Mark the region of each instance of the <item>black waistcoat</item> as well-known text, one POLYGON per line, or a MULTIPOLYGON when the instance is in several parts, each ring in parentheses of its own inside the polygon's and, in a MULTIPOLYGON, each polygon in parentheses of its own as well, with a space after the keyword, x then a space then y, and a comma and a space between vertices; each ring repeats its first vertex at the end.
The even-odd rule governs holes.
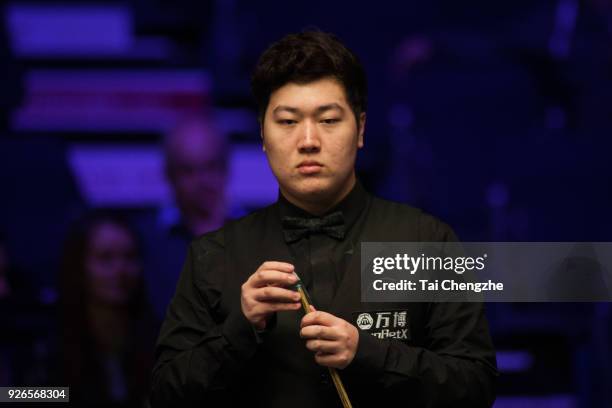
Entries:
MULTIPOLYGON (((241 378, 237 379, 231 396, 236 406, 289 407, 342 407, 326 368, 316 364, 312 353, 305 348, 304 340, 299 337, 299 326, 304 313, 300 310, 277 313, 275 325, 264 335, 264 339, 252 361, 247 366, 241 378)), ((421 212, 411 207, 371 197, 364 210, 366 214, 359 222, 364 223, 359 241, 353 243, 353 255, 328 312, 355 324, 356 314, 367 311, 402 309, 408 311, 408 322, 410 336, 406 343, 418 345, 421 341, 428 305, 419 303, 362 303, 360 299, 360 243, 368 241, 411 241, 442 240, 440 236, 423 236, 420 225, 421 212)), ((272 260, 293 263, 293 259, 283 238, 277 204, 232 223, 225 226, 226 263, 227 268, 220 313, 226 315, 235 308, 240 308, 240 285, 265 261, 272 260)), ((376 400, 377 404, 394 401, 392 395, 386 397, 376 384, 363 384, 358 373, 339 370, 354 407, 367 406, 376 400)), ((400 392, 410 392, 409 388, 400 392)))

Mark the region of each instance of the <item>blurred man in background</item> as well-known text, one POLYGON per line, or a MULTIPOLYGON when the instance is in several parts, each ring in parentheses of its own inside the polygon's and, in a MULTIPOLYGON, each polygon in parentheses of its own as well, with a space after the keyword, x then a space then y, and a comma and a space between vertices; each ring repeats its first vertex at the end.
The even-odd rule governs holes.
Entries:
POLYGON ((164 317, 166 308, 173 294, 188 246, 192 239, 204 233, 218 228, 223 224, 226 214, 225 188, 227 178, 228 146, 224 135, 220 132, 211 118, 200 116, 194 116, 183 119, 167 134, 163 143, 163 150, 166 175, 173 193, 174 205, 162 208, 153 215, 149 214, 139 222, 142 230, 145 244, 145 269, 147 284, 156 318, 161 321, 164 317))
POLYGON ((165 164, 165 171, 172 188, 179 212, 177 220, 192 236, 197 236, 222 226, 225 215, 225 185, 227 177, 227 151, 228 147, 225 139, 210 119, 194 117, 181 122, 167 137, 164 144, 165 164))

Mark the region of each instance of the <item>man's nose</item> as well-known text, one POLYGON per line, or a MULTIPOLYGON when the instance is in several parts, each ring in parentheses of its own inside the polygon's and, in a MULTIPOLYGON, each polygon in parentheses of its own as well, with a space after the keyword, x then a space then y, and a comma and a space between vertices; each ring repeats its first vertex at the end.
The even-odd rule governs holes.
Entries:
POLYGON ((306 120, 308 121, 304 121, 303 126, 301 130, 300 138, 298 148, 301 152, 315 152, 320 150, 320 142, 319 131, 315 122, 306 120))

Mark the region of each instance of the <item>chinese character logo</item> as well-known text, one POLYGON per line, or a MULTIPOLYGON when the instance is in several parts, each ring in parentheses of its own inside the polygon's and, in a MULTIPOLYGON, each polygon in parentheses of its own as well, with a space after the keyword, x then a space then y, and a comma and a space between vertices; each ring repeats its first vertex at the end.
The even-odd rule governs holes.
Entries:
POLYGON ((369 313, 362 313, 357 317, 356 322, 359 328, 363 330, 367 330, 371 328, 374 322, 373 318, 372 317, 369 313))
POLYGON ((391 312, 379 312, 378 311, 377 316, 376 328, 385 328, 389 327, 390 319, 391 312))
POLYGON ((406 325, 406 318, 407 312, 405 311, 401 311, 403 312, 394 312, 393 319, 393 323, 394 327, 405 327, 406 325))

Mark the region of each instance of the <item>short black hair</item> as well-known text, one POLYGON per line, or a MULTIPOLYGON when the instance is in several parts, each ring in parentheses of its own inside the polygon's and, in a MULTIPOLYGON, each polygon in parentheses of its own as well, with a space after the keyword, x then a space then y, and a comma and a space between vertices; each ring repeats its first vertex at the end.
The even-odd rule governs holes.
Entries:
POLYGON ((315 81, 326 77, 334 77, 343 87, 352 110, 358 123, 360 114, 366 111, 367 99, 367 82, 365 72, 357 56, 345 46, 335 35, 319 31, 305 31, 300 33, 289 34, 271 45, 261 56, 254 70, 251 80, 251 89, 258 107, 258 117, 262 124, 271 93, 290 82, 303 84, 315 81))

